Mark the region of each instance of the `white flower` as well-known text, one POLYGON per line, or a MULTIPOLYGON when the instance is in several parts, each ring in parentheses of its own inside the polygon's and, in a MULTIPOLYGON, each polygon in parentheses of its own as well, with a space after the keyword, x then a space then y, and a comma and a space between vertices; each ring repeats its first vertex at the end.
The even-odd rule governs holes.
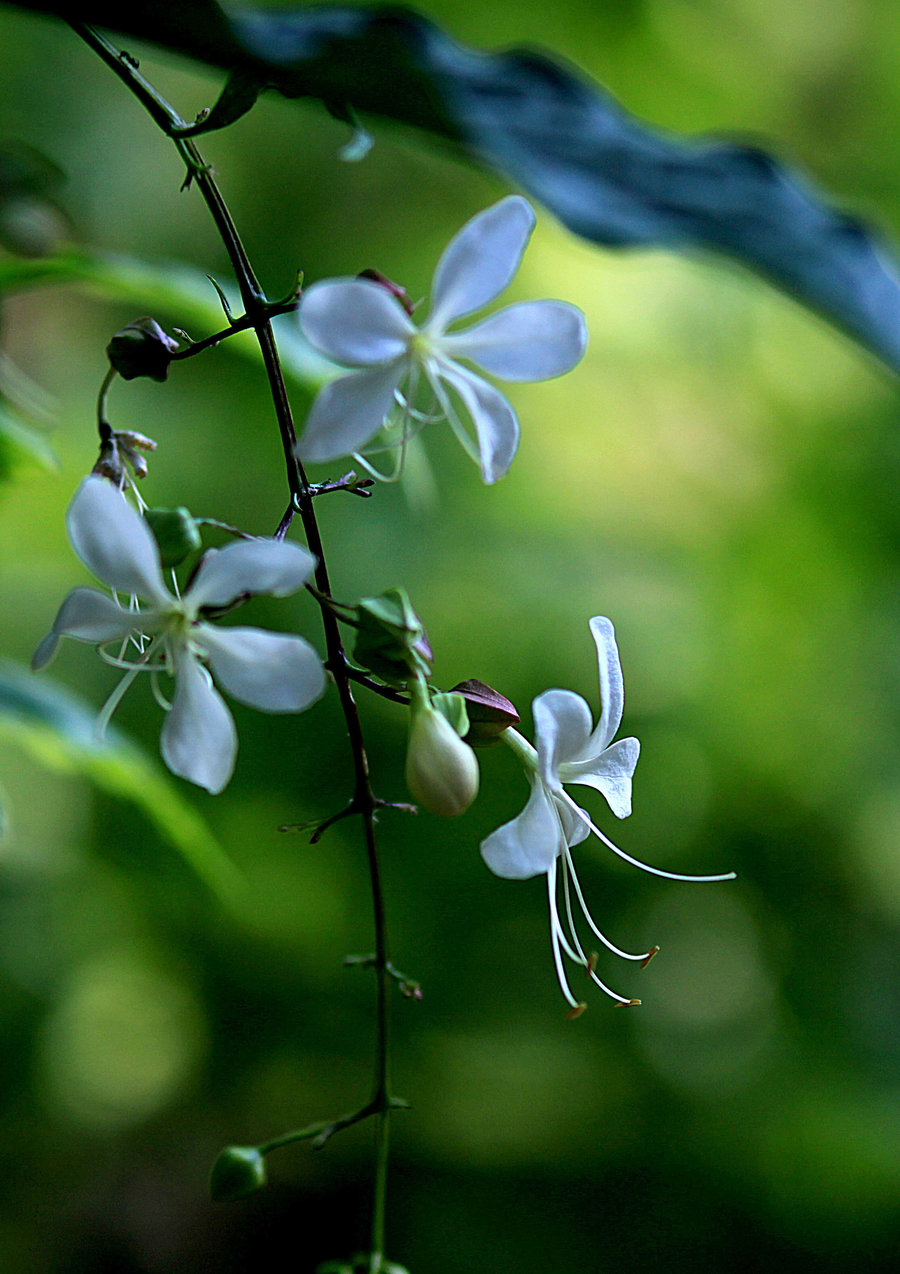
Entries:
POLYGON ((447 246, 434 274, 430 317, 417 329, 398 299, 381 284, 361 278, 318 281, 304 293, 299 312, 302 331, 314 346, 338 363, 360 369, 323 387, 314 403, 296 453, 303 461, 329 461, 360 452, 376 436, 398 403, 402 410, 401 446, 423 420, 446 418, 469 453, 480 461, 484 482, 493 483, 507 471, 517 448, 520 427, 513 408, 497 389, 457 360, 465 359, 506 381, 538 381, 558 376, 574 368, 586 349, 586 330, 583 315, 576 307, 560 301, 543 300, 510 305, 464 331, 448 333, 450 325, 491 303, 508 285, 517 269, 536 220, 530 205, 520 196, 510 196, 471 219, 447 246), (414 406, 423 376, 436 401, 436 416, 423 416, 414 406), (462 423, 451 395, 459 401, 475 427, 474 441, 462 423))
POLYGON ((237 748, 236 730, 230 713, 203 663, 208 662, 222 686, 237 700, 268 712, 297 712, 309 706, 325 689, 324 671, 317 653, 303 638, 247 627, 215 628, 200 618, 203 608, 222 608, 244 594, 288 595, 300 588, 315 568, 315 558, 299 545, 275 540, 242 540, 207 552, 183 597, 174 596, 164 584, 157 545, 145 522, 109 481, 92 475, 83 482, 69 506, 66 525, 75 551, 94 575, 115 590, 150 603, 143 609, 128 608, 95 588, 77 587, 64 599, 50 633, 39 645, 31 664, 37 671, 51 660, 62 635, 93 643, 131 640, 140 653, 135 663, 108 657, 110 662, 129 670, 100 716, 104 723, 138 672, 165 670, 176 679, 175 692, 161 735, 162 758, 173 772, 214 793, 221 791, 232 775, 237 748))
POLYGON ((612 743, 621 721, 624 700, 622 672, 612 623, 604 617, 593 617, 589 624, 598 651, 601 715, 593 730, 590 707, 580 695, 564 690, 549 690, 533 701, 536 748, 511 728, 501 735, 523 761, 533 790, 523 812, 486 838, 480 849, 489 868, 500 876, 519 880, 546 873, 548 880, 552 950, 562 992, 576 1016, 585 1006, 573 997, 563 969, 563 954, 585 969, 593 981, 622 1006, 640 1003, 612 992, 595 974, 595 957, 585 955, 573 920, 572 891, 591 932, 609 949, 623 958, 647 963, 657 950, 632 955, 619 949, 598 929, 586 906, 569 850, 593 832, 608 848, 633 865, 669 880, 714 881, 733 878, 734 873, 711 876, 688 876, 648 866, 618 848, 594 824, 587 813, 566 792, 563 784, 581 784, 600 790, 615 815, 622 818, 630 814, 632 778, 639 754, 639 740, 630 737, 612 743), (558 893, 564 902, 561 920, 558 893))

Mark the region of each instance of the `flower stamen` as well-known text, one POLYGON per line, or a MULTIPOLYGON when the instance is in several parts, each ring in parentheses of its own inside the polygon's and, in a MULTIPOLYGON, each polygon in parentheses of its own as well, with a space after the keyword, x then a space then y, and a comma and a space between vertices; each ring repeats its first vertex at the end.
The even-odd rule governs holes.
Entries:
POLYGON ((587 814, 563 789, 554 794, 566 803, 576 815, 598 838, 605 845, 623 860, 640 869, 661 878, 693 883, 712 883, 735 879, 737 874, 732 871, 727 873, 707 875, 696 875, 671 872, 642 862, 618 847, 596 826, 587 814))

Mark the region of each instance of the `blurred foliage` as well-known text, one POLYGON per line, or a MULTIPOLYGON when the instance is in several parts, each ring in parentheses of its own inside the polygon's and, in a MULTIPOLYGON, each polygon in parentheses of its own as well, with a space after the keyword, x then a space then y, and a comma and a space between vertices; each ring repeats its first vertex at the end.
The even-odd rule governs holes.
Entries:
MULTIPOLYGON (((583 306, 592 338, 587 360, 571 377, 515 392, 524 441, 508 478, 489 490, 443 430, 429 429, 417 483, 359 500, 337 492, 318 502, 337 594, 348 605, 402 583, 430 636, 436 684, 479 677, 515 702, 528 733, 532 697, 552 685, 597 698, 589 615, 614 619, 625 669, 626 731, 642 738, 633 818, 607 829, 630 853, 676 871, 738 870, 736 884, 692 887, 645 878, 587 843, 577 852, 582 883, 597 920, 624 947, 662 946, 646 973, 601 961, 601 972, 644 1007, 618 1014, 597 998, 579 1022, 566 1023, 550 960, 543 881, 501 882, 482 867, 478 841, 521 807, 525 784, 505 748, 482 751, 482 792, 468 816, 452 822, 385 812, 380 822, 394 959, 425 991, 395 1005, 396 1086, 414 1108, 396 1119, 388 1253, 416 1274, 547 1268, 631 1271, 893 1270, 900 1233, 900 840, 898 588, 900 442, 897 385, 840 336, 748 275, 707 261, 597 252, 543 217, 508 299, 557 295, 583 306)), ((239 909, 219 906, 137 807, 5 735, 0 740, 0 1167, 0 1266, 14 1274, 141 1274, 258 1268, 287 1245, 301 1271, 364 1247, 370 1173, 368 1130, 344 1132, 317 1155, 301 1144, 271 1156, 268 1189, 231 1205, 208 1203, 207 1180, 217 1153, 350 1108, 369 1091, 372 984, 342 959, 371 947, 366 861, 353 824, 340 822, 318 843, 276 830, 338 809, 350 779, 341 717, 328 696, 297 720, 234 710, 242 739, 237 774, 222 797, 179 788, 247 881, 239 909)), ((15 419, 51 445, 59 467, 3 462, 0 502, 0 643, 5 656, 26 664, 66 591, 86 577, 65 540, 63 510, 95 456, 95 405, 110 336, 144 312, 202 338, 222 322, 209 274, 228 286, 227 260, 170 147, 112 78, 60 24, 0 10, 0 99, 4 136, 63 172, 65 258, 92 266, 36 284, 45 258, 3 255, 2 346, 29 403, 0 390, 15 419), (55 428, 43 432, 44 394, 55 399, 55 428)), ((850 207, 900 232, 900 163, 890 123, 900 115, 900 11, 887 0, 820 0, 787 8, 771 0, 526 4, 430 0, 425 12, 470 45, 544 44, 605 82, 631 109, 666 129, 760 133, 850 207)), ((203 140, 267 288, 283 296, 300 266, 308 279, 376 267, 420 297, 448 237, 502 187, 402 132, 380 128, 363 163, 341 163, 349 128, 314 107, 264 100, 232 128, 203 140)), ((240 338, 173 368, 167 382, 114 385, 110 420, 159 441, 144 488, 149 501, 270 533, 284 510, 280 449, 258 365, 240 338)), ((402 801, 406 722, 401 708, 363 701, 378 793, 402 801)), ((218 78, 138 49, 145 73, 190 117, 216 97, 218 78)), ((115 680, 87 646, 67 642, 53 673, 99 709, 115 680)), ((319 639, 314 605, 305 597, 251 603, 246 620, 319 639)), ((117 711, 118 728, 155 753, 160 713, 138 685, 117 711)), ((291 357, 298 417, 323 369, 291 357)), ((291 319, 278 328, 299 349, 291 319)))

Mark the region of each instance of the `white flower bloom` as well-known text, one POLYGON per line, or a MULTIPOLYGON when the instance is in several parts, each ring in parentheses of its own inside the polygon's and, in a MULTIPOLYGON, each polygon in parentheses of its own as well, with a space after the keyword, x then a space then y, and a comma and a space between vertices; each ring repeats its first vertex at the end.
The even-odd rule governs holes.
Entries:
POLYGON ((322 694, 325 682, 322 664, 313 647, 299 636, 275 634, 248 627, 216 628, 199 617, 204 607, 224 607, 243 594, 288 595, 301 587, 315 568, 314 556, 297 544, 271 540, 243 540, 206 552, 185 595, 175 597, 164 584, 157 545, 145 522, 109 481, 92 475, 83 482, 68 508, 67 527, 74 549, 86 566, 111 588, 149 603, 143 609, 125 608, 115 598, 88 587, 75 588, 63 601, 51 631, 38 648, 31 664, 36 671, 51 661, 62 635, 93 643, 131 640, 140 653, 134 662, 106 657, 129 670, 100 716, 104 724, 138 671, 163 669, 175 678, 175 693, 161 735, 162 756, 171 771, 216 794, 226 786, 234 767, 237 745, 234 722, 203 663, 208 663, 223 687, 237 700, 268 712, 300 712, 322 694))
POLYGON ((565 690, 549 690, 532 703, 537 747, 532 747, 518 732, 508 728, 501 736, 521 758, 531 783, 531 795, 522 813, 486 838, 480 848, 489 868, 500 876, 519 880, 546 873, 548 881, 552 951, 560 986, 575 1016, 585 1007, 573 997, 564 972, 563 954, 585 969, 593 981, 622 1006, 640 1003, 612 992, 596 975, 594 956, 586 956, 574 925, 572 891, 591 932, 614 954, 646 964, 657 950, 632 955, 619 949, 597 927, 586 906, 569 850, 593 832, 607 847, 628 862, 655 875, 674 880, 711 881, 733 879, 734 873, 710 876, 687 876, 646 865, 618 848, 595 825, 588 815, 565 790, 564 784, 583 784, 601 792, 617 818, 630 815, 632 778, 639 754, 639 741, 633 737, 612 742, 621 722, 624 699, 622 674, 613 626, 605 617, 593 617, 589 623, 598 652, 601 714, 593 730, 590 707, 581 696, 565 690), (558 902, 560 892, 563 902, 562 919, 558 902))
POLYGON ((360 452, 376 435, 399 403, 402 410, 401 446, 424 420, 446 418, 470 455, 480 461, 484 482, 493 483, 507 471, 518 445, 519 427, 515 412, 504 396, 484 379, 458 361, 463 358, 504 381, 538 381, 558 376, 572 369, 582 357, 587 342, 584 316, 575 306, 559 301, 544 300, 510 305, 462 332, 447 332, 452 324, 489 304, 507 287, 517 269, 536 220, 530 205, 521 196, 510 196, 471 219, 448 245, 434 273, 431 314, 419 329, 398 300, 381 284, 365 279, 329 279, 312 285, 303 295, 299 312, 301 328, 312 345, 340 364, 359 369, 324 386, 314 403, 296 453, 304 461, 329 461, 360 452), (414 406, 423 377, 434 397, 437 414, 425 418, 414 406), (474 426, 474 441, 460 419, 452 395, 458 400, 474 426))

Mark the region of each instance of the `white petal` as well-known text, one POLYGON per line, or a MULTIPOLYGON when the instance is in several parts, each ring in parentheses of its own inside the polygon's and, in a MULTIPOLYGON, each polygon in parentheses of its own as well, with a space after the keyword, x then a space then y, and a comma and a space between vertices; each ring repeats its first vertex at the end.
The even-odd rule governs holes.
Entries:
POLYGON ((155 541, 145 522, 110 482, 98 476, 91 476, 83 481, 71 503, 67 515, 67 528, 74 549, 83 562, 98 578, 115 589, 142 597, 159 604, 170 602, 171 598, 163 582, 158 552, 155 541))
POLYGON ((124 637, 130 632, 142 627, 140 614, 127 611, 111 598, 95 589, 85 587, 72 590, 64 600, 54 621, 52 630, 41 643, 32 659, 32 668, 37 671, 53 659, 60 635, 66 635, 83 641, 97 643, 124 637))
POLYGON ((441 337, 441 351, 453 358, 464 357, 475 362, 488 372, 504 380, 524 382, 548 379, 568 372, 580 361, 586 348, 587 332, 583 314, 575 307, 564 302, 545 300, 522 303, 507 307, 467 331, 441 337))
POLYGON ((201 624, 195 631, 198 639, 207 650, 212 671, 223 688, 239 701, 269 712, 299 712, 311 705, 325 690, 325 675, 321 660, 312 646, 300 636, 269 633, 254 627, 216 628, 201 624))
POLYGON ((216 794, 225 787, 233 771, 237 749, 237 738, 233 719, 224 702, 214 688, 208 672, 191 656, 181 655, 176 672, 176 694, 161 734, 161 752, 166 765, 176 774, 216 794))
POLYGON ((459 231, 442 255, 434 275, 432 287, 432 312, 425 328, 439 334, 452 322, 485 306, 504 290, 516 272, 535 223, 535 215, 529 204, 521 196, 510 196, 475 216, 459 231))
POLYGON ((440 363, 438 375, 457 392, 473 421, 478 442, 483 480, 487 483, 494 483, 506 473, 514 457, 518 445, 520 429, 516 413, 503 395, 486 381, 456 364, 440 363))
POLYGON ((559 776, 564 783, 576 783, 590 786, 603 794, 614 814, 621 819, 631 814, 632 779, 640 751, 639 740, 630 736, 607 747, 596 759, 567 764, 560 767, 559 776))
POLYGON ((236 541, 221 549, 211 549, 207 551, 183 600, 185 606, 194 609, 204 606, 225 606, 242 594, 269 594, 283 597, 300 589, 315 569, 316 559, 307 549, 293 542, 268 539, 236 541))
POLYGON ((404 353, 409 338, 416 330, 399 301, 380 285, 369 280, 343 279, 320 281, 304 292, 299 311, 301 329, 309 342, 336 362, 352 366, 367 366, 395 359, 404 353))
POLYGON ((531 796, 522 813, 486 838, 481 845, 481 853, 488 867, 497 875, 513 879, 524 879, 548 872, 562 848, 563 833, 554 803, 540 780, 533 780, 531 796))
POLYGON ((590 708, 581 696, 567 690, 549 690, 537 697, 532 705, 535 727, 535 739, 541 775, 549 786, 559 786, 560 780, 558 772, 560 765, 581 754, 590 735, 592 720, 590 708))
POLYGON ((596 645, 598 657, 600 693, 600 716, 596 727, 583 755, 584 759, 591 755, 596 755, 603 750, 614 737, 621 722, 624 704, 624 693, 623 678, 613 625, 607 617, 597 616, 590 619, 590 629, 596 645))
POLYGON ((395 392, 406 374, 407 362, 405 356, 386 365, 354 373, 331 382, 320 391, 310 411, 303 435, 297 444, 296 453, 302 461, 327 462, 359 452, 377 433, 395 405, 395 392))
MULTIPOLYGON (((583 818, 579 817, 575 810, 581 808, 576 806, 574 810, 565 800, 554 797, 554 803, 561 822, 564 837, 568 846, 572 847, 581 843, 591 835, 590 830, 583 818)), ((580 812, 586 816, 585 812, 580 812)))

